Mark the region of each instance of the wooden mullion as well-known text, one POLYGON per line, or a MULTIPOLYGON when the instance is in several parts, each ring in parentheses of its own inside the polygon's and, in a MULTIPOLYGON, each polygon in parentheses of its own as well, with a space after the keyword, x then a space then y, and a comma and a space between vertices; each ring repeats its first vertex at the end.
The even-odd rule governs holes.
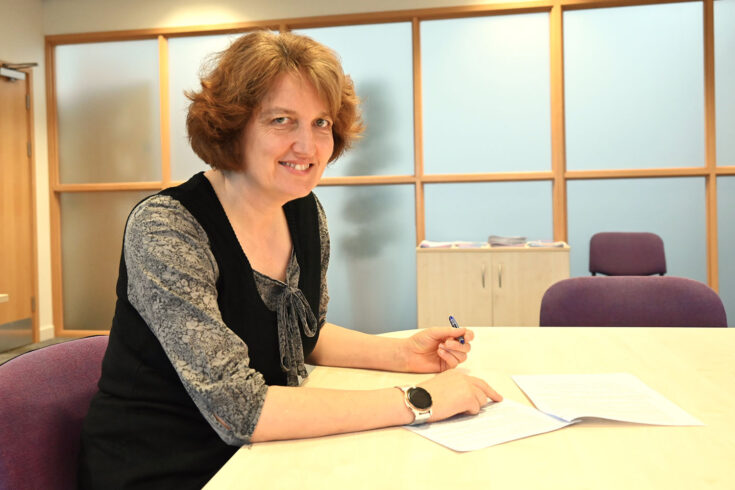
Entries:
POLYGON ((186 26, 166 28, 157 28, 130 30, 103 31, 80 33, 49 35, 45 37, 47 42, 54 45, 135 40, 152 39, 157 39, 160 35, 168 38, 188 36, 226 34, 239 33, 259 29, 265 29, 278 30, 280 22, 264 21, 186 26))
POLYGON ((566 242, 568 238, 567 197, 567 188, 565 176, 566 168, 565 135, 563 42, 563 12, 561 4, 557 2, 552 8, 550 15, 550 71, 551 109, 551 164, 553 177, 552 198, 553 240, 566 242))
POLYGON ((160 124, 161 166, 161 179, 164 187, 169 186, 171 181, 171 149, 170 126, 170 109, 169 86, 169 59, 168 40, 164 35, 158 35, 159 69, 160 124))
POLYGON ((527 172, 507 172, 485 173, 461 174, 437 174, 423 175, 421 180, 426 183, 452 183, 475 182, 494 182, 517 181, 540 181, 553 179, 553 173, 549 171, 531 171, 527 172))
POLYGON ((565 10, 576 10, 602 8, 627 7, 634 6, 664 4, 691 2, 693 0, 560 0, 561 4, 565 10))
POLYGON ((63 303, 62 270, 60 215, 60 195, 55 189, 59 184, 58 126, 55 75, 56 71, 55 62, 55 44, 47 39, 45 45, 46 93, 47 117, 47 140, 49 184, 50 251, 51 261, 52 313, 52 319, 54 326, 54 335, 58 337, 63 329, 63 303))
POLYGON ((715 102, 715 64, 714 41, 714 11, 713 0, 704 0, 703 5, 704 69, 705 125, 705 164, 708 173, 705 179, 706 213, 707 265, 708 285, 717 292, 719 288, 718 257, 717 187, 717 176, 715 102))
POLYGON ((423 114, 422 91, 420 21, 415 16, 412 20, 412 53, 413 87, 414 153, 414 174, 416 179, 415 186, 415 231, 417 246, 425 237, 425 206, 424 183, 423 134, 423 114))
POLYGON ((152 182, 129 182, 107 183, 89 183, 67 184, 59 184, 52 187, 52 191, 57 193, 86 192, 104 192, 127 191, 135 191, 160 190, 166 187, 159 181, 152 182))
POLYGON ((327 177, 321 179, 318 185, 321 186, 338 186, 361 185, 383 185, 406 184, 412 184, 416 182, 416 178, 412 175, 400 175, 396 176, 386 175, 370 175, 366 176, 327 177))
POLYGON ((649 168, 639 169, 581 170, 565 171, 565 178, 568 180, 603 179, 642 178, 677 177, 704 177, 709 175, 710 171, 704 167, 683 167, 679 168, 649 168))

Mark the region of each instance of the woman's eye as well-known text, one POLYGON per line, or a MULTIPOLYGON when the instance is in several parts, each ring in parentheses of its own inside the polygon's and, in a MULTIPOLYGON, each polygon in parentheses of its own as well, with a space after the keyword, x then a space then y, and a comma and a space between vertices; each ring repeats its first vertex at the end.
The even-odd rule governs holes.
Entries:
POLYGON ((288 118, 284 116, 280 117, 277 117, 272 120, 273 123, 277 125, 281 125, 286 123, 288 122, 288 118))
POLYGON ((322 118, 318 119, 317 119, 316 123, 317 127, 323 128, 327 128, 331 127, 331 121, 330 121, 326 119, 320 119, 322 118))

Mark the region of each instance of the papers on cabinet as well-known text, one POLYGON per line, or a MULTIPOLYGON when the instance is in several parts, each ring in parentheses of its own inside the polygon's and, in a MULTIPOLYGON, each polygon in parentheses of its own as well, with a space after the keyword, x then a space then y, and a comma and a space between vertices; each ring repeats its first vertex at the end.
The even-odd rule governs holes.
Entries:
POLYGON ((470 451, 560 429, 581 421, 587 417, 654 425, 691 426, 704 424, 649 387, 634 375, 626 373, 609 374, 521 375, 511 376, 538 409, 509 400, 485 406, 477 416, 464 415, 420 426, 406 426, 409 430, 456 451, 470 451))

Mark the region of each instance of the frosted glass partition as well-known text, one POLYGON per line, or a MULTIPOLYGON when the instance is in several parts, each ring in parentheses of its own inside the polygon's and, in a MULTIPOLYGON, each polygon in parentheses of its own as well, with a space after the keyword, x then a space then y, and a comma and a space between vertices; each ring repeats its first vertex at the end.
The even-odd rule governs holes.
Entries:
POLYGON ((735 177, 730 176, 726 177, 718 177, 717 181, 718 201, 718 228, 719 294, 725 305, 729 326, 735 326, 735 273, 735 255, 731 252, 735 243, 735 177))
POLYGON ((294 33, 306 35, 336 51, 341 58, 344 70, 354 81, 357 93, 362 101, 363 117, 367 128, 363 138, 355 143, 354 148, 327 168, 324 177, 371 175, 405 175, 414 173, 413 130, 413 104, 412 31, 410 22, 385 24, 362 25, 295 30, 294 33))
POLYGON ((171 175, 173 181, 184 181, 196 173, 209 168, 192 150, 187 139, 186 126, 186 116, 190 101, 184 95, 185 91, 200 91, 200 75, 202 70, 207 68, 207 62, 212 59, 215 54, 227 48, 240 34, 221 35, 186 37, 177 37, 168 39, 169 57, 170 135, 171 139, 171 175))
POLYGON ((331 243, 331 256, 328 274, 330 298, 327 321, 352 329, 370 333, 374 333, 417 328, 416 285, 414 187, 407 185, 389 186, 363 186, 317 187, 316 192, 325 209, 328 218, 331 243))
POLYGON ((685 178, 598 180, 581 180, 568 182, 568 232, 571 249, 570 258, 571 276, 589 276, 589 244, 591 236, 597 232, 616 231, 640 231, 656 233, 662 238, 666 255, 667 275, 686 277, 704 282, 707 282, 706 263, 705 193, 704 178, 685 178))
POLYGON ((551 183, 547 181, 521 182, 467 183, 445 184, 426 184, 425 192, 426 239, 438 241, 487 241, 489 235, 514 236, 526 236, 529 240, 538 239, 553 239, 553 218, 551 188, 551 183))
POLYGON ((703 18, 701 2, 693 2, 569 11, 564 13, 564 65, 567 169, 572 170, 703 166, 704 158, 703 18))
POLYGON ((59 173, 61 183, 83 183, 157 181, 161 180, 160 109, 158 59, 158 44, 156 40, 145 40, 56 46, 55 65, 59 146, 59 173))
POLYGON ((735 55, 735 0, 719 0, 714 3, 715 47, 715 79, 717 160, 719 165, 735 165, 735 89, 735 55))
POLYGON ((427 21, 421 23, 421 62, 422 76, 424 167, 426 173, 475 173, 513 171, 546 171, 551 170, 549 17, 546 12, 474 18, 427 21))
POLYGON ((63 282, 64 329, 105 330, 110 328, 116 297, 115 289, 122 246, 122 238, 127 217, 135 204, 152 192, 147 191, 135 192, 75 193, 61 194, 61 222, 63 282))

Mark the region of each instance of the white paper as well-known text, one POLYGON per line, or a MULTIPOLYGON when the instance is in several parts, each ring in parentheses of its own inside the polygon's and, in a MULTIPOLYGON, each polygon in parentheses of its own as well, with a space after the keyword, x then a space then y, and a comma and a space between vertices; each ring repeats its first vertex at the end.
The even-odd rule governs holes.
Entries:
POLYGON ((607 373, 609 374, 517 375, 512 376, 517 385, 521 388, 539 410, 567 421, 572 421, 585 417, 591 417, 645 424, 683 426, 704 425, 703 423, 649 387, 634 375, 627 373, 607 373))
POLYGON ((550 417, 531 407, 507 399, 501 402, 490 404, 484 407, 478 415, 464 415, 456 416, 446 420, 417 426, 404 426, 409 430, 456 451, 471 451, 538 434, 553 431, 570 425, 570 423, 550 417))

